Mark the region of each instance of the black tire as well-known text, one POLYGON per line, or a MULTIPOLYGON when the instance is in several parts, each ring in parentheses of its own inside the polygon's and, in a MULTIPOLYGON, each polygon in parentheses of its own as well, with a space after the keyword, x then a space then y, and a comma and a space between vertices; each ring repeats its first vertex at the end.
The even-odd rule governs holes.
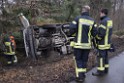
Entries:
POLYGON ((56 28, 57 25, 55 24, 45 24, 47 25, 43 25, 40 27, 47 29, 52 28, 56 28))

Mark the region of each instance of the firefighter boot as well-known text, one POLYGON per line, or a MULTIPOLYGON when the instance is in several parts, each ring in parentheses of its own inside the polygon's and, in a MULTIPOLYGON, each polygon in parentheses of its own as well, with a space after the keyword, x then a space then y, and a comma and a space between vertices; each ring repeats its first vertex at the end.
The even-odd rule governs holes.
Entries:
POLYGON ((102 71, 98 71, 94 73, 93 71, 92 75, 95 76, 103 76, 105 73, 102 71))
POLYGON ((107 74, 108 74, 109 70, 108 68, 105 68, 104 73, 107 74))
POLYGON ((85 81, 85 77, 79 77, 81 78, 77 77, 75 81, 78 83, 83 83, 85 81))
POLYGON ((82 77, 71 77, 69 81, 69 83, 83 83, 85 80, 85 75, 82 77))
POLYGON ((15 64, 19 61, 18 60, 16 55, 13 55, 13 59, 12 57, 13 61, 14 65, 15 64))
POLYGON ((77 77, 76 77, 75 81, 78 83, 83 83, 85 80, 86 77, 83 73, 83 76, 77 77))

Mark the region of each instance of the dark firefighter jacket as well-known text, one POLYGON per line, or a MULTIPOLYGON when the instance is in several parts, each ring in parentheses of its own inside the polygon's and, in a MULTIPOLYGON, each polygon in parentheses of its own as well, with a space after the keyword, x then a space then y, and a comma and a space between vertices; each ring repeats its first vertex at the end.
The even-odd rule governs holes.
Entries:
POLYGON ((99 49, 103 50, 106 49, 110 49, 111 45, 111 39, 112 31, 113 23, 111 19, 109 17, 105 16, 101 18, 101 20, 100 24, 98 28, 98 35, 96 37, 98 41, 97 40, 98 48, 99 49))
POLYGON ((82 13, 81 16, 79 16, 73 21, 72 22, 70 25, 70 33, 75 34, 75 38, 73 42, 71 42, 70 46, 75 47, 73 48, 86 49, 91 49, 91 43, 92 45, 91 41, 92 37, 96 36, 97 32, 96 28, 95 27, 95 23, 93 19, 93 18, 90 17, 88 12, 84 12, 86 13, 82 13))

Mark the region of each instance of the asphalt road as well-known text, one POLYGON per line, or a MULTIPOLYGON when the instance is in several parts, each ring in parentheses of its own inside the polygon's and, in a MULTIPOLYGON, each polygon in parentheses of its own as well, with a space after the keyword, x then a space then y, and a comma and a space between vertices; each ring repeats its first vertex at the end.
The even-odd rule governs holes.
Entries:
POLYGON ((96 70, 96 68, 94 68, 86 74, 86 78, 84 83, 124 83, 124 52, 119 55, 111 59, 110 60, 109 62, 110 66, 109 73, 107 75, 100 77, 92 76, 92 72, 95 72, 96 70))

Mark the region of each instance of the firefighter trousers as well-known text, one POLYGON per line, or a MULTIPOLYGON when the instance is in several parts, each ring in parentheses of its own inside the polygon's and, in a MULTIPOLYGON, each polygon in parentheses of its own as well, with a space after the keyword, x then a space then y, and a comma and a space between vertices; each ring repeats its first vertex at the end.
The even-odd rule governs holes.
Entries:
POLYGON ((104 70, 109 68, 108 53, 108 50, 99 50, 99 54, 97 60, 98 58, 98 65, 97 70, 100 71, 106 71, 104 70))
POLYGON ((88 57, 90 50, 91 49, 74 49, 74 55, 75 65, 76 77, 80 77, 78 78, 82 77, 81 78, 85 76, 87 65, 88 57))
POLYGON ((15 55, 4 55, 6 58, 7 59, 7 63, 8 65, 13 63, 17 63, 18 59, 17 61, 17 56, 15 55))

